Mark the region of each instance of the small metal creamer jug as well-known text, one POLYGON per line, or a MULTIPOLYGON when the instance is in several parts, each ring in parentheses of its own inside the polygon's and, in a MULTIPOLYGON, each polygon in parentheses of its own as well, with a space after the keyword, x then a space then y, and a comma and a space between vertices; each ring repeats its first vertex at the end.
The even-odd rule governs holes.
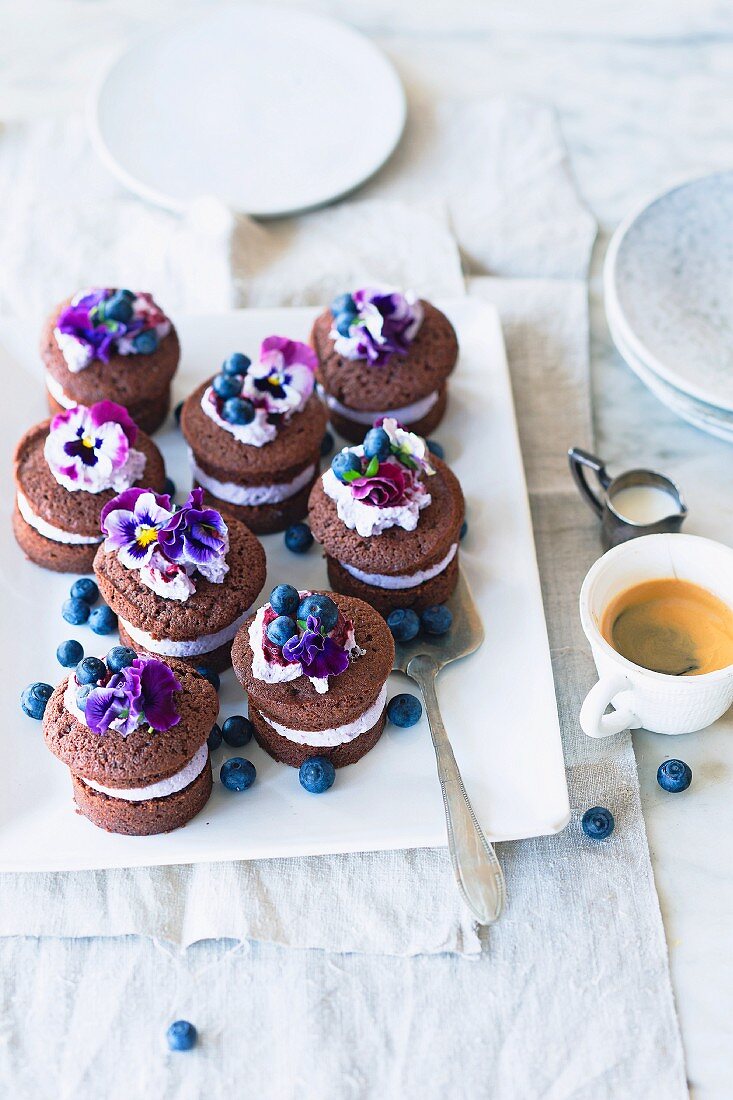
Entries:
POLYGON ((689 511, 677 485, 663 474, 647 469, 632 469, 613 478, 606 471, 605 463, 597 457, 574 446, 567 452, 572 475, 583 498, 601 520, 602 538, 605 550, 636 537, 650 534, 679 532, 689 511), (595 474, 599 487, 599 493, 594 492, 587 479, 587 470, 595 474))

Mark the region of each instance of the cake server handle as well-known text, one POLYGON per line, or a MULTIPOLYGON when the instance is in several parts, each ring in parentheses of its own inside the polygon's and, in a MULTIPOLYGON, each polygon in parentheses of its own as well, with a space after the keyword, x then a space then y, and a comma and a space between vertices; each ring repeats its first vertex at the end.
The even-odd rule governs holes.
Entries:
POLYGON ((505 882, 499 862, 493 849, 481 830, 465 789, 440 712, 435 686, 438 666, 428 655, 422 654, 412 658, 407 667, 407 674, 419 685, 423 696, 436 757, 437 768, 442 790, 447 826, 448 846, 457 883, 464 900, 478 922, 485 925, 493 922, 500 916, 505 900, 505 882))

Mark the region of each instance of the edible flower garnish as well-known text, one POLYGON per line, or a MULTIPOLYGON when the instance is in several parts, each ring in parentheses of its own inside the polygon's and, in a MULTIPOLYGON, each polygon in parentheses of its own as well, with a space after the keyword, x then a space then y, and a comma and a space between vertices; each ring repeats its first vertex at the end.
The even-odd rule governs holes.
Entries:
POLYGON ((412 292, 403 293, 386 288, 365 287, 348 294, 341 294, 331 305, 333 324, 330 334, 337 352, 349 359, 366 359, 370 365, 385 365, 394 354, 406 355, 423 321, 423 306, 412 292))
POLYGON ((85 722, 91 730, 100 735, 112 728, 125 737, 145 724, 160 732, 164 732, 179 723, 181 717, 175 707, 174 693, 183 690, 170 667, 165 663, 153 657, 138 657, 127 667, 113 674, 105 684, 92 688, 85 701, 85 722))
POLYGON ((108 489, 123 490, 142 476, 146 463, 145 454, 132 448, 137 438, 137 428, 124 407, 106 400, 87 407, 79 404, 54 416, 44 446, 44 457, 56 481, 70 491, 83 490, 95 494, 108 489))
POLYGON ((107 363, 114 352, 124 355, 152 354, 171 329, 170 322, 148 293, 135 293, 127 289, 93 288, 79 293, 57 318, 54 334, 70 371, 77 372, 89 366, 94 359, 107 363))

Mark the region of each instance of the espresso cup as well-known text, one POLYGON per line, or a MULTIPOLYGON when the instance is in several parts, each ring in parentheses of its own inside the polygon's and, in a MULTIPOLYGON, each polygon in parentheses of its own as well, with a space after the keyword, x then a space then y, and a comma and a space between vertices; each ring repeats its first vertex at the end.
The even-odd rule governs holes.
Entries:
POLYGON ((733 665, 701 675, 680 677, 657 672, 637 666, 617 652, 601 634, 600 625, 604 610, 615 596, 632 586, 647 581, 674 577, 686 580, 705 588, 733 609, 733 549, 703 537, 679 534, 652 534, 623 543, 606 552, 587 573, 580 594, 580 613, 582 625, 591 647, 599 679, 587 695, 580 712, 580 725, 588 736, 599 738, 638 728, 666 734, 687 734, 708 726, 728 710, 733 702, 733 665), (604 713, 610 704, 615 708, 613 713, 604 713))

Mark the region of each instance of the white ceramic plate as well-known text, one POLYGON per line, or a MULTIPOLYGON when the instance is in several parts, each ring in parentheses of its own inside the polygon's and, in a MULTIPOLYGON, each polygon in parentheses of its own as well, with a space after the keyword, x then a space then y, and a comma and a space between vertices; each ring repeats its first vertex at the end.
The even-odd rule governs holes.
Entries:
MULTIPOLYGON (((117 639, 101 640, 86 627, 70 628, 59 611, 73 577, 50 574, 25 561, 8 530, 12 496, 10 461, 13 445, 24 429, 45 415, 36 333, 7 323, 0 325, 0 368, 3 372, 1 496, 6 533, 0 545, 3 614, 0 626, 0 689, 7 708, 0 739, 0 870, 74 869, 176 863, 437 845, 446 843, 443 807, 426 720, 406 731, 388 727, 377 746, 361 762, 339 771, 334 787, 324 796, 309 796, 299 785, 297 771, 272 761, 254 742, 243 750, 218 750, 214 755, 215 777, 226 755, 245 755, 255 763, 259 777, 252 789, 237 796, 218 783, 205 810, 185 828, 161 837, 129 838, 103 833, 74 812, 68 772, 43 745, 40 724, 23 716, 18 703, 21 688, 35 679, 56 683, 63 674, 54 657, 57 644, 66 637, 78 637, 88 653, 102 655, 117 639)), ((552 675, 525 484, 500 325, 496 311, 483 304, 467 300, 443 305, 456 326, 462 350, 459 368, 452 379, 448 417, 436 434, 464 486, 470 527, 462 549, 463 566, 485 622, 486 640, 480 651, 443 671, 437 685, 445 720, 477 817, 492 840, 519 838, 561 830, 569 819, 568 801, 552 675)), ((185 355, 176 384, 178 400, 234 350, 254 351, 263 337, 274 332, 306 339, 314 310, 245 311, 218 316, 176 318, 185 355)), ((302 586, 327 587, 325 564, 316 546, 304 557, 288 553, 279 534, 263 538, 268 560, 268 588, 283 580, 302 586)), ((156 436, 180 493, 190 485, 181 435, 171 427, 156 436)), ((245 700, 231 670, 222 677, 222 716, 245 711, 245 700)), ((390 679, 390 694, 417 689, 396 673, 390 679)))
POLYGON ((213 195, 237 211, 265 217, 285 214, 326 203, 352 190, 378 170, 394 149, 403 131, 406 110, 404 92, 394 68, 375 45, 342 23, 302 11, 246 5, 217 8, 139 41, 111 66, 91 99, 89 115, 92 139, 103 160, 125 185, 148 200, 179 211, 198 198, 213 195))

